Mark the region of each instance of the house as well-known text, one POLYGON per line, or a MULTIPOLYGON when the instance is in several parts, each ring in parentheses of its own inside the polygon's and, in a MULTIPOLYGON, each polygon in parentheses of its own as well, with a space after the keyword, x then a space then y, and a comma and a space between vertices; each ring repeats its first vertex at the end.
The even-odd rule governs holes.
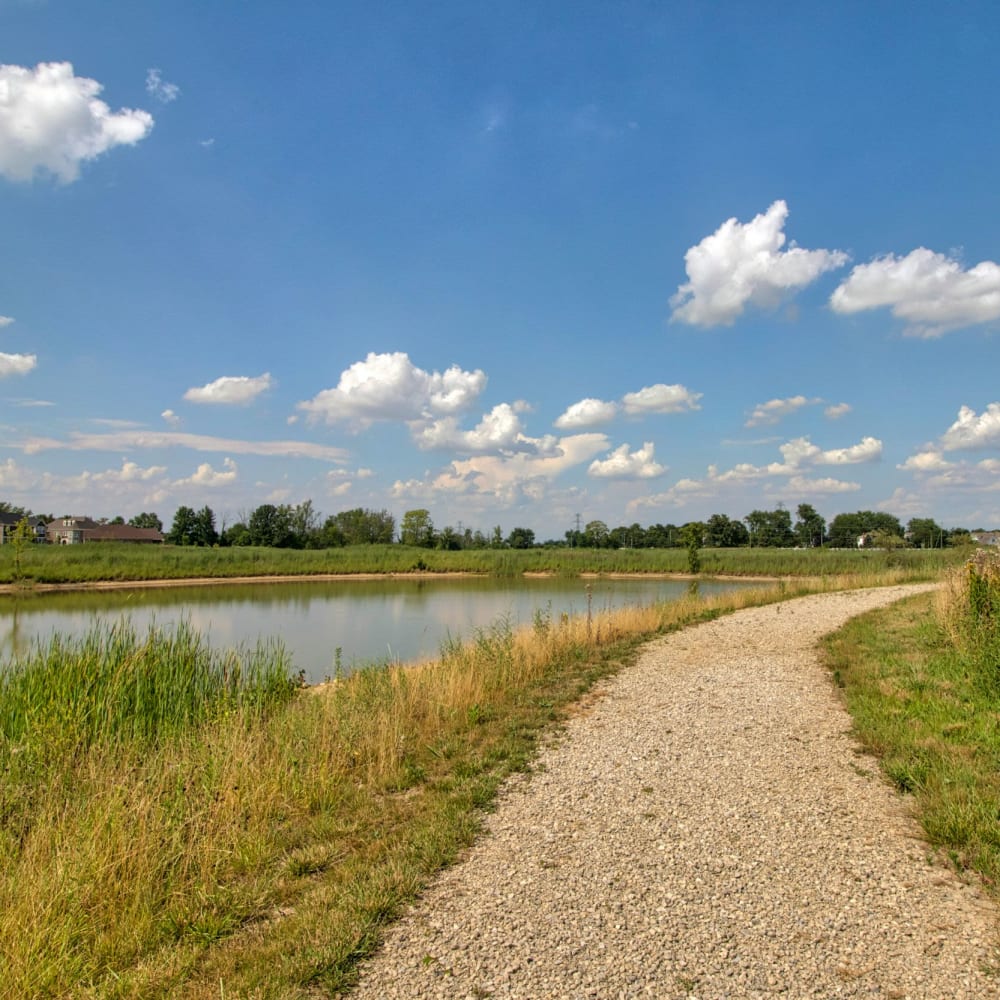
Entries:
POLYGON ((986 531, 971 532, 971 537, 977 544, 995 546, 1000 546, 1000 531, 996 530, 986 531))
POLYGON ((140 528, 129 525, 100 523, 87 517, 71 516, 56 519, 47 526, 49 540, 56 544, 75 544, 95 542, 127 542, 153 544, 163 543, 164 537, 161 532, 152 528, 140 528))
POLYGON ((97 522, 87 517, 77 516, 68 516, 62 518, 58 518, 47 525, 47 532, 48 540, 54 544, 78 544, 85 541, 84 532, 101 526, 97 522))
MULTIPOLYGON (((10 537, 22 519, 24 519, 22 515, 18 515, 7 512, 0 512, 0 544, 6 544, 10 542, 10 537)), ((29 525, 33 530, 34 536, 32 540, 36 542, 43 542, 47 541, 45 521, 40 518, 32 516, 27 518, 29 525)))
POLYGON ((112 524, 104 524, 83 531, 83 542, 126 542, 152 544, 163 543, 164 535, 156 529, 135 527, 130 525, 112 524))

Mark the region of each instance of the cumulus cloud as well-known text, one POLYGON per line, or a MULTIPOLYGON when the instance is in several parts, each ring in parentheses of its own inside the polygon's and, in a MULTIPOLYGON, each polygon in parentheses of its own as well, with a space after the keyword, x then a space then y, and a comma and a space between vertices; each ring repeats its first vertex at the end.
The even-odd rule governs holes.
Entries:
POLYGON ((692 391, 680 384, 669 385, 658 383, 624 395, 620 402, 609 402, 591 398, 586 398, 570 406, 554 423, 557 428, 565 430, 583 429, 609 423, 620 413, 634 417, 652 414, 672 414, 701 409, 699 402, 703 394, 692 391))
POLYGON ((952 463, 945 459, 942 453, 937 450, 929 449, 908 457, 904 463, 897 465, 897 469, 922 473, 940 471, 951 467, 952 463))
POLYGON ((157 68, 151 68, 147 70, 146 83, 146 91, 154 98, 164 104, 174 101, 180 94, 180 88, 175 84, 164 81, 161 74, 161 70, 157 68))
POLYGON ((802 395, 797 395, 789 398, 778 398, 756 405, 744 425, 748 428, 778 424, 780 420, 806 406, 822 403, 822 399, 817 398, 809 399, 802 395))
POLYGON ((537 443, 526 437, 518 412, 523 412, 523 405, 503 403, 495 406, 473 430, 460 430, 457 417, 451 416, 428 422, 413 422, 411 426, 414 440, 422 450, 435 449, 451 449, 468 453, 486 453, 536 447, 537 443))
POLYGON ((856 464, 876 461, 881 458, 883 447, 882 441, 873 437, 867 436, 858 444, 845 448, 823 451, 813 459, 813 464, 832 465, 856 464))
POLYGON ((653 442, 644 442, 643 447, 632 453, 628 444, 623 444, 612 452, 606 460, 594 460, 588 468, 588 475, 598 478, 619 479, 648 479, 658 477, 666 472, 667 468, 656 462, 654 456, 655 449, 653 442))
POLYGON ((174 488, 189 486, 216 488, 232 484, 238 479, 238 468, 235 462, 228 457, 223 460, 223 470, 215 470, 210 463, 201 463, 191 476, 177 480, 173 484, 174 488))
POLYGON ((622 406, 626 415, 633 416, 658 413, 663 414, 671 414, 700 409, 699 401, 703 393, 692 392, 682 385, 677 384, 669 385, 660 383, 643 388, 636 392, 625 394, 622 400, 622 406))
POLYGON ((788 214, 787 204, 780 199, 745 225, 732 217, 685 254, 685 264, 688 280, 669 301, 674 311, 670 320, 704 327, 731 325, 749 305, 772 309, 787 295, 811 283, 824 272, 844 265, 849 257, 841 251, 803 249, 792 243, 787 250, 782 250, 786 240, 783 230, 788 214))
POLYGON ((12 181, 30 181, 37 173, 48 172, 66 184, 76 180, 82 164, 119 145, 134 145, 148 135, 153 126, 153 117, 143 110, 122 109, 114 113, 98 96, 104 88, 94 80, 74 75, 72 63, 42 63, 31 69, 14 65, 0 65, 0 174, 12 181))
POLYGON ((248 404, 272 387, 273 380, 268 372, 256 377, 236 376, 223 376, 201 387, 190 388, 184 394, 183 398, 188 401, 198 403, 231 405, 236 404, 248 404))
POLYGON ((6 327, 14 322, 14 320, 12 317, 4 316, 0 315, 0 328, 6 327))
POLYGON ((180 425, 182 419, 171 409, 165 409, 161 414, 161 418, 171 427, 176 427, 180 425))
POLYGON ((33 370, 37 364, 37 356, 33 354, 13 354, 0 352, 0 378, 12 375, 23 375, 33 370))
POLYGON ((27 455, 51 450, 94 451, 127 451, 133 449, 144 449, 182 447, 200 451, 318 459, 338 463, 346 461, 349 456, 344 449, 308 442, 289 440, 267 441, 250 441, 171 431, 148 431, 142 430, 100 434, 72 433, 68 440, 54 438, 30 437, 18 444, 27 455))
POLYGON ((454 365, 442 373, 425 371, 413 365, 405 352, 388 354, 369 353, 364 361, 357 362, 342 373, 337 387, 322 391, 310 400, 301 402, 296 406, 312 420, 322 420, 327 423, 348 422, 358 427, 365 427, 376 421, 392 421, 430 420, 464 412, 484 390, 488 378, 480 369, 469 373, 454 365))
POLYGON ((844 402, 836 404, 825 407, 824 413, 827 418, 831 420, 837 420, 851 412, 852 408, 850 404, 844 402))
POLYGON ((585 398, 567 408, 565 412, 556 419, 553 426, 565 430, 573 430, 594 427, 611 422, 616 417, 619 408, 616 402, 608 402, 593 398, 585 398))
POLYGON ((832 294, 829 305, 837 312, 847 314, 888 307, 894 316, 906 322, 906 334, 931 339, 951 330, 1000 319, 1000 264, 986 260, 967 270, 954 258, 920 247, 903 257, 890 254, 854 268, 849 276, 832 294))
POLYGON ((1000 402, 991 402, 981 415, 970 407, 963 405, 960 409, 956 420, 940 439, 943 450, 977 449, 1000 445, 1000 402))
POLYGON ((546 485, 568 470, 591 460, 610 445, 604 433, 583 433, 562 438, 552 447, 542 452, 519 452, 507 455, 484 455, 453 461, 443 472, 426 480, 397 481, 390 491, 395 498, 416 497, 431 499, 439 494, 486 495, 507 504, 523 497, 539 500, 543 496, 546 485))

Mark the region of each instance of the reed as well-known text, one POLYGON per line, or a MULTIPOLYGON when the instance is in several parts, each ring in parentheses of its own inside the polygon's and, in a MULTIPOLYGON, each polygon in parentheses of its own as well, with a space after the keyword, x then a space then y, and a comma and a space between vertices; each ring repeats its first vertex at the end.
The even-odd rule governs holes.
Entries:
MULTIPOLYGON (((91 583, 96 582, 344 574, 470 573, 511 578, 531 572, 575 576, 586 573, 611 574, 688 573, 688 557, 685 549, 588 549, 538 548, 527 550, 488 550, 440 551, 397 545, 371 545, 323 550, 297 550, 243 547, 222 549, 104 543, 70 546, 33 546, 23 553, 19 569, 9 547, 0 546, 0 583, 91 583)), ((967 557, 960 549, 873 551, 821 549, 742 549, 700 549, 701 572, 705 575, 759 576, 813 576, 896 572, 914 580, 934 578, 941 570, 958 565, 967 557)))

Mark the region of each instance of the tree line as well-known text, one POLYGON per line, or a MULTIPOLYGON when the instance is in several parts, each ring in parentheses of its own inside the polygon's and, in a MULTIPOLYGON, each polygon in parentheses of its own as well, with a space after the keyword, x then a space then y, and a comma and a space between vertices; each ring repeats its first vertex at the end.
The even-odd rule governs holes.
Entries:
MULTIPOLYGON (((399 524, 389 511, 356 507, 323 518, 309 499, 299 504, 266 504, 241 512, 233 525, 218 525, 214 511, 207 505, 197 510, 186 505, 178 508, 165 539, 170 544, 193 546, 252 546, 319 549, 368 544, 399 544, 448 550, 550 547, 604 548, 759 547, 817 547, 854 548, 862 538, 867 546, 880 548, 915 547, 928 548, 967 543, 971 533, 963 528, 945 529, 930 518, 911 518, 904 527, 899 518, 886 512, 864 511, 837 514, 829 523, 808 503, 798 504, 794 515, 782 505, 772 510, 755 509, 739 520, 717 512, 704 521, 643 525, 636 523, 609 528, 605 522, 597 519, 565 532, 563 538, 538 542, 532 528, 516 527, 505 534, 499 525, 486 532, 461 525, 436 528, 429 510, 423 508, 406 511, 399 524)), ((142 512, 126 521, 121 515, 103 523, 124 524, 163 531, 163 522, 155 512, 142 512)), ((0 512, 32 517, 30 510, 0 501, 0 512)))

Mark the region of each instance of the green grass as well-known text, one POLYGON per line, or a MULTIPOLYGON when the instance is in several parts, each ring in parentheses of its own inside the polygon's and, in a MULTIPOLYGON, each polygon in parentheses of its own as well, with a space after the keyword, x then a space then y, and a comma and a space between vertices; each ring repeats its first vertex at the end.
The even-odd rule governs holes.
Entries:
POLYGON ((949 607, 933 595, 924 595, 852 621, 826 642, 827 661, 841 687, 858 735, 865 747, 877 756, 887 777, 902 791, 913 796, 916 811, 928 840, 962 869, 975 870, 996 893, 1000 882, 1000 686, 997 682, 998 661, 971 648, 961 649, 948 632, 949 607))
MULTIPOLYGON (((21 576, 17 576, 12 547, 0 545, 0 583, 86 583, 102 581, 128 581, 327 574, 464 573, 514 577, 527 573, 574 575, 585 573, 687 573, 688 557, 685 549, 560 549, 443 551, 388 545, 305 551, 245 547, 218 549, 104 543, 69 546, 30 546, 22 555, 21 576)), ((963 560, 963 553, 955 549, 881 551, 766 549, 701 549, 701 573, 705 575, 768 576, 793 576, 896 573, 898 579, 929 579, 963 560)))

